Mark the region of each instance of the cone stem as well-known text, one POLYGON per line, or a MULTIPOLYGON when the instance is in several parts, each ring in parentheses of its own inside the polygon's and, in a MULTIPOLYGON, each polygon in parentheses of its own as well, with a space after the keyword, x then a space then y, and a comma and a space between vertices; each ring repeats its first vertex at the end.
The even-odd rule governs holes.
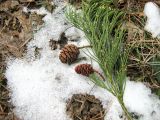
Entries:
POLYGON ((89 46, 89 48, 93 46, 90 45, 85 45, 87 46, 78 47, 78 49, 88 48, 89 46))
POLYGON ((105 79, 103 75, 99 72, 96 70, 93 71, 95 72, 101 77, 104 82, 105 80, 105 79))

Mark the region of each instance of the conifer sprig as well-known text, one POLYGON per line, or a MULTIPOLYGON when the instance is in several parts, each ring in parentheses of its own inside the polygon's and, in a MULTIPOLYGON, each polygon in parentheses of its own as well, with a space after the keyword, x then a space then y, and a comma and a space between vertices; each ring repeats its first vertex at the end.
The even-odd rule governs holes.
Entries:
MULTIPOLYGON (((103 71, 103 73, 106 79, 106 81, 102 81, 96 74, 94 74, 90 77, 93 82, 97 85, 108 90, 109 91, 115 96, 116 96, 124 111, 128 119, 128 120, 132 119, 125 106, 123 102, 123 96, 125 88, 126 80, 126 72, 128 55, 129 51, 128 49, 124 47, 124 44, 125 30, 122 29, 122 25, 124 20, 123 17, 125 14, 119 10, 113 9, 103 4, 105 0, 102 0, 100 4, 100 2, 93 2, 94 0, 92 1, 88 2, 83 1, 82 10, 78 11, 74 10, 75 9, 70 8, 66 14, 67 17, 69 21, 84 32, 88 40, 92 47, 93 48, 91 48, 94 54, 94 58, 92 54, 93 59, 97 61, 103 71)), ((106 4, 110 2, 110 0, 106 0, 106 4)))

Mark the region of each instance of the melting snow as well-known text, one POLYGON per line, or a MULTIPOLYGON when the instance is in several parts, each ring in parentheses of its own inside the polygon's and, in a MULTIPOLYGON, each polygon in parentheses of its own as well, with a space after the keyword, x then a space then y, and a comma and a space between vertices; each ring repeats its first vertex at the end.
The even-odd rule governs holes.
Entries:
POLYGON ((152 2, 149 2, 145 4, 144 13, 147 17, 147 21, 145 26, 145 30, 151 33, 152 33, 152 37, 154 38, 156 37, 160 38, 160 21, 159 23, 160 19, 160 8, 156 4, 152 2))

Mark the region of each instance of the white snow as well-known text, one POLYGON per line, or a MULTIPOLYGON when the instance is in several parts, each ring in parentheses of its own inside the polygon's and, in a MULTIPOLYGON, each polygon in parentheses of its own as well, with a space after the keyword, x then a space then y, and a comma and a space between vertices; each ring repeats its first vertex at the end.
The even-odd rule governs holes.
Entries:
MULTIPOLYGON (((67 22, 63 13, 60 6, 54 14, 47 13, 44 19, 45 23, 43 28, 41 28, 38 32, 34 34, 34 39, 28 43, 27 53, 25 57, 20 59, 20 58, 13 59, 8 60, 8 66, 5 74, 7 78, 8 82, 8 88, 10 89, 11 103, 15 106, 14 111, 19 118, 23 120, 70 120, 65 111, 66 107, 66 102, 73 94, 80 93, 89 93, 94 95, 101 100, 104 107, 108 112, 105 117, 105 120, 124 120, 118 117, 122 115, 122 110, 116 98, 107 91, 98 87, 96 87, 91 91, 94 84, 86 77, 76 74, 74 70, 75 66, 80 63, 91 63, 91 60, 85 55, 82 50, 80 56, 86 56, 87 60, 83 60, 78 63, 70 65, 62 64, 58 58, 59 53, 59 49, 52 51, 49 46, 49 40, 53 38, 53 39, 58 40, 60 33, 65 31, 70 25, 66 25, 67 22), (35 57, 35 47, 41 48, 40 55, 39 59, 35 57)), ((139 120, 159 120, 160 116, 160 101, 157 97, 152 94, 149 88, 145 87, 142 83, 138 82, 132 82, 128 80, 126 86, 124 101, 126 105, 130 112, 134 112, 142 116, 139 120)), ((76 42, 71 42, 78 46, 89 45, 83 33, 76 28, 72 27, 66 31, 66 34, 69 39, 80 39, 76 42)), ((94 68, 100 70, 98 64, 92 61, 94 68)), ((41 9, 40 13, 45 11, 41 9)))
POLYGON ((145 5, 144 9, 144 13, 147 17, 147 21, 144 29, 152 34, 152 37, 155 38, 157 37, 160 38, 160 21, 159 23, 160 19, 160 8, 153 2, 147 2, 145 5))
POLYGON ((160 118, 160 101, 156 95, 152 94, 150 89, 148 88, 143 84, 139 82, 133 82, 127 81, 126 89, 125 92, 124 97, 124 101, 126 105, 128 108, 128 110, 136 113, 140 115, 141 115, 141 119, 139 120, 159 120, 160 118))
POLYGON ((69 41, 70 40, 78 40, 80 38, 80 34, 82 37, 83 33, 76 28, 72 27, 68 29, 67 29, 65 33, 65 34, 69 41))

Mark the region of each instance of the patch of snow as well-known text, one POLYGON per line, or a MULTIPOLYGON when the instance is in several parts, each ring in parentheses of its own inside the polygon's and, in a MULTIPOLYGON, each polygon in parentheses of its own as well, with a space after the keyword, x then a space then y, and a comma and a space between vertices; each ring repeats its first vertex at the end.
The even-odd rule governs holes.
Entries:
POLYGON ((124 102, 126 105, 129 111, 131 111, 140 115, 140 120, 159 120, 160 116, 160 101, 156 95, 152 94, 150 89, 145 86, 145 85, 140 82, 127 81, 126 86, 124 97, 124 102))
POLYGON ((159 23, 160 19, 160 8, 153 2, 147 2, 145 5, 144 9, 144 13, 147 17, 147 21, 144 29, 149 32, 152 33, 152 37, 154 38, 156 37, 160 38, 160 21, 159 23))
POLYGON ((68 40, 72 40, 73 41, 74 40, 75 41, 79 39, 82 35, 80 35, 84 33, 79 33, 82 31, 80 31, 76 28, 72 27, 68 29, 65 31, 65 34, 68 39, 68 40))
POLYGON ((68 0, 53 0, 55 5, 60 6, 61 4, 65 4, 63 3, 67 1, 68 0))
MULTIPOLYGON (((79 46, 83 46, 89 44, 84 35, 81 31, 73 27, 72 27, 66 31, 65 30, 71 26, 65 22, 67 22, 63 12, 65 11, 62 7, 62 11, 58 8, 57 12, 52 14, 48 13, 44 18, 45 23, 43 28, 42 28, 34 34, 34 39, 28 43, 27 48, 27 52, 26 56, 22 59, 18 58, 9 60, 6 72, 6 76, 8 81, 8 88, 10 89, 11 103, 15 106, 14 111, 19 118, 23 120, 70 120, 65 111, 66 109, 66 103, 69 98, 74 94, 79 93, 89 93, 95 96, 101 100, 104 107, 108 112, 105 117, 105 120, 124 120, 119 116, 122 116, 122 110, 116 98, 111 94, 107 91, 103 89, 98 87, 94 87, 92 91, 91 90, 94 84, 86 77, 76 74, 74 70, 75 66, 80 63, 91 63, 90 59, 84 52, 88 52, 84 50, 81 50, 80 58, 86 56, 87 60, 85 61, 83 60, 78 63, 70 65, 62 64, 58 58, 60 50, 56 50, 52 51, 49 46, 49 40, 52 39, 58 40, 61 32, 66 32, 67 37, 72 38, 72 36, 79 39, 77 42, 71 42, 79 46), (41 48, 39 59, 35 57, 35 47, 41 48)), ((124 101, 128 109, 132 112, 136 112, 142 115, 141 120, 158 120, 160 113, 160 102, 158 98, 152 94, 150 90, 141 83, 127 81, 125 92, 124 101)), ((93 61, 92 62, 95 69, 100 70, 98 64, 93 61)), ((44 12, 43 8, 39 13, 44 12)))
POLYGON ((23 12, 28 13, 28 8, 27 7, 23 7, 23 12))

